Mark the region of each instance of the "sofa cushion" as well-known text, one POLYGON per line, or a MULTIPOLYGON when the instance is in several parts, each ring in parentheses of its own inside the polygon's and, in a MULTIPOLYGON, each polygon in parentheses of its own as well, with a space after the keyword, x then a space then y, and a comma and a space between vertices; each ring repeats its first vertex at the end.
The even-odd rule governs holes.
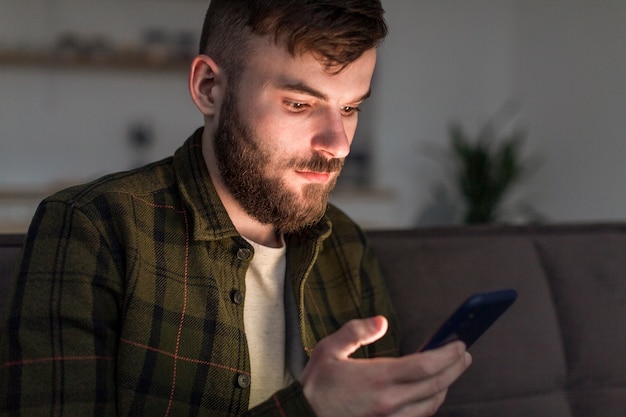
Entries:
POLYGON ((626 417, 626 359, 626 329, 624 325, 626 318, 626 234, 623 229, 590 229, 585 233, 545 235, 538 239, 538 247, 546 269, 559 316, 563 341, 567 347, 566 356, 569 372, 568 380, 572 403, 577 415, 600 415, 604 417, 626 417))
POLYGON ((509 398, 454 405, 446 404, 441 409, 436 415, 438 417, 485 417, 489 416, 506 417, 554 417, 569 416, 573 414, 568 404, 567 391, 562 391, 545 394, 529 395, 521 397, 509 398))

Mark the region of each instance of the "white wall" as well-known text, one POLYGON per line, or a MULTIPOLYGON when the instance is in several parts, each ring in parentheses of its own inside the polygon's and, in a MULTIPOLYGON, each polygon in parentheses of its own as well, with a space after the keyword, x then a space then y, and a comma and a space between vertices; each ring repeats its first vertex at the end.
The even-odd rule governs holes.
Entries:
POLYGON ((443 172, 440 166, 425 150, 427 143, 446 141, 446 127, 453 119, 457 119, 473 130, 509 99, 512 93, 512 70, 511 29, 514 18, 509 0, 476 0, 469 2, 461 0, 436 1, 389 0, 384 3, 390 26, 390 35, 381 50, 380 74, 375 97, 380 122, 378 126, 378 176, 380 183, 396 189, 398 199, 390 218, 403 225, 411 225, 431 203, 431 186, 443 172))
MULTIPOLYGON (((562 0, 383 0, 391 32, 380 52, 373 97, 362 117, 375 142, 376 187, 384 191, 373 196, 352 198, 336 195, 335 201, 368 227, 409 227, 431 203, 430 186, 443 175, 439 166, 423 152, 427 142, 445 143, 447 123, 459 119, 473 132, 509 99, 518 99, 523 109, 519 121, 529 128, 528 150, 542 155, 543 165, 527 185, 528 200, 553 221, 620 220, 626 218, 626 165, 622 161, 626 151, 624 121, 626 117, 626 2, 619 0, 581 0, 575 4, 562 0)), ((141 120, 150 121, 156 133, 157 145, 149 157, 153 159, 170 154, 202 120, 188 98, 185 73, 159 74, 28 69, 0 66, 0 186, 28 187, 56 181, 80 180, 128 167, 133 163, 126 141, 128 124, 141 120)), ((136 42, 142 29, 151 26, 199 30, 206 5, 205 1, 132 0, 0 0, 0 44, 49 45, 63 28, 89 33, 111 32, 118 42, 136 42)))
POLYGON ((588 0, 573 2, 562 0, 383 0, 392 32, 380 52, 381 60, 373 99, 376 110, 377 164, 379 186, 393 188, 395 200, 375 205, 342 202, 347 210, 370 221, 374 226, 411 226, 419 218, 422 225, 450 221, 449 206, 433 206, 432 185, 444 177, 444 171, 425 150, 427 142, 445 143, 447 124, 459 119, 472 133, 510 99, 520 104, 521 110, 515 121, 528 130, 527 153, 538 155, 542 162, 519 193, 550 222, 626 220, 626 165, 623 161, 626 153, 626 2, 619 0, 588 0))
MULTIPOLYGON (((12 66, 0 66, 0 135, 2 139, 0 157, 0 186, 15 185, 30 187, 53 182, 83 181, 105 173, 130 168, 135 159, 128 144, 128 128, 133 123, 146 122, 153 126, 156 143, 147 158, 154 159, 169 155, 203 120, 189 98, 185 71, 165 72, 75 70, 12 66)), ((37 0, 1 0, 3 5, 0 15, 0 37, 6 45, 19 45, 25 48, 53 48, 59 34, 68 31, 79 33, 88 39, 104 34, 123 48, 140 42, 142 31, 149 27, 162 27, 172 31, 188 28, 200 32, 206 5, 201 1, 37 0)))
POLYGON ((538 205, 555 220, 565 221, 588 220, 625 220, 626 214, 626 4, 623 0, 552 1, 526 0, 519 1, 515 12, 517 17, 516 41, 515 82, 523 102, 533 146, 540 150, 545 160, 543 168, 534 180, 533 188, 538 205))

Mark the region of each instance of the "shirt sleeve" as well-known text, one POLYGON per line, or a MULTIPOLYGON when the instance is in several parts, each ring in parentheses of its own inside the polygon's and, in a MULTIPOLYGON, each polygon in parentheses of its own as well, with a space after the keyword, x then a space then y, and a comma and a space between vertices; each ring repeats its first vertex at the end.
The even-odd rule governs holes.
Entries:
MULTIPOLYGON (((376 257, 368 243, 366 243, 365 247, 361 273, 362 297, 362 308, 364 317, 369 317, 377 315, 382 315, 387 318, 389 325, 387 333, 380 339, 367 347, 367 357, 395 357, 399 356, 399 332, 397 318, 395 310, 391 302, 391 299, 376 257)), ((364 242, 368 240, 363 236, 364 242)))
POLYGON ((6 318, 0 333, 0 410, 8 415, 51 415, 115 416, 115 378, 117 335, 122 289, 120 274, 111 248, 87 217, 69 203, 54 201, 41 203, 34 217, 24 247, 6 318))

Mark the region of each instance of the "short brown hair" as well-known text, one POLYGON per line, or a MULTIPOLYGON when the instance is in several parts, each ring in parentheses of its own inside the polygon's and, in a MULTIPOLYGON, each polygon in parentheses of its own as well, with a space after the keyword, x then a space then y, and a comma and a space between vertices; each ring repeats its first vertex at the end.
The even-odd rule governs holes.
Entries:
POLYGON ((283 44, 292 55, 310 52, 316 55, 324 64, 330 72, 339 72, 362 55, 365 51, 378 46, 387 34, 387 26, 383 17, 384 11, 379 0, 211 0, 204 22, 200 44, 200 53, 210 55, 231 76, 236 76, 242 69, 248 51, 250 35, 273 36, 275 42, 283 44))

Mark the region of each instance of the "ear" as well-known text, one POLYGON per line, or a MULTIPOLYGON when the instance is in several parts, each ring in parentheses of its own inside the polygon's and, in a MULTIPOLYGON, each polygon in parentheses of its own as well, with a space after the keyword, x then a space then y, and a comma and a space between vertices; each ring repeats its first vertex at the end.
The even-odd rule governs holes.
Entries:
POLYGON ((215 116, 220 109, 226 86, 226 78, 221 68, 207 55, 201 54, 196 56, 191 65, 189 80, 189 88, 192 99, 198 109, 206 116, 215 116))

